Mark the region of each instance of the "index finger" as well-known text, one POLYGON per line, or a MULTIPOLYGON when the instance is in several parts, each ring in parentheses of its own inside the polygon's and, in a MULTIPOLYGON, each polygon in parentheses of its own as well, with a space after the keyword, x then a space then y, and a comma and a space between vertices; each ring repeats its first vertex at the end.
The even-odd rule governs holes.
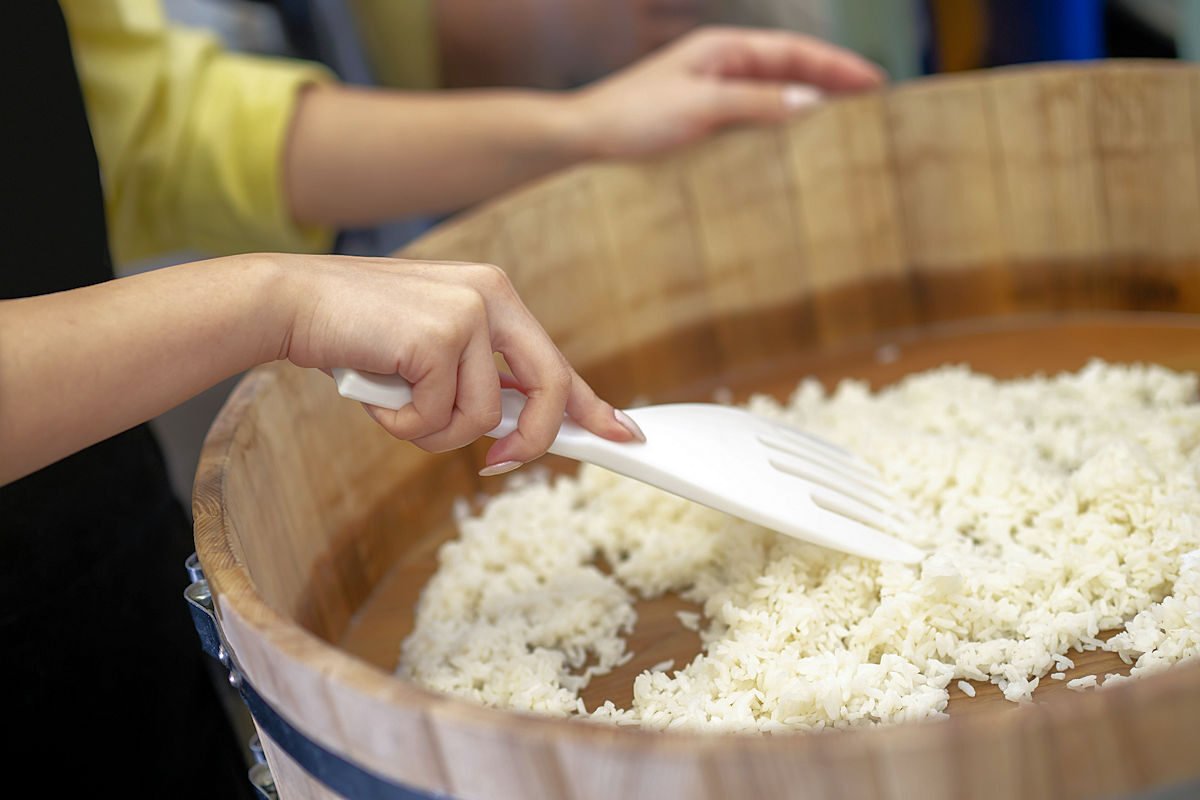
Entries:
POLYGON ((527 341, 517 348, 496 347, 513 370, 527 399, 518 419, 516 430, 500 439, 490 448, 486 457, 486 463, 518 462, 526 463, 544 454, 552 443, 562 424, 571 386, 570 372, 554 347, 547 343, 527 341))
POLYGON ((569 411, 572 417, 594 433, 618 441, 628 441, 635 438, 617 417, 612 406, 599 399, 577 375, 540 326, 525 310, 494 330, 493 347, 503 355, 527 400, 518 420, 517 429, 494 444, 486 456, 487 463, 527 462, 544 454, 553 442, 564 420, 564 413, 569 411))

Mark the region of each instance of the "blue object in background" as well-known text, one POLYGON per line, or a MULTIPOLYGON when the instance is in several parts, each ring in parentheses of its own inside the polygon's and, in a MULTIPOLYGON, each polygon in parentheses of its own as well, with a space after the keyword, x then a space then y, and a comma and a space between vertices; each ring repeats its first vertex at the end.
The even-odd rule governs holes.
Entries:
POLYGON ((1104 57, 1104 0, 988 0, 988 46, 987 63, 992 65, 1059 60, 1090 60, 1104 57))

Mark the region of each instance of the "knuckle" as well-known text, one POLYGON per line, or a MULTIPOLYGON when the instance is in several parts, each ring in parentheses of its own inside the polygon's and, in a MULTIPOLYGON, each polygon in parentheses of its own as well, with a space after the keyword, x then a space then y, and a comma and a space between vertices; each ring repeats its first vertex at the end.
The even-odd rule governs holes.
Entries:
POLYGON ((425 424, 424 427, 426 433, 441 432, 448 428, 451 424, 454 415, 453 408, 447 407, 440 407, 430 412, 424 419, 425 424))
POLYGON ((498 405, 484 410, 478 415, 477 422, 478 434, 481 436, 494 429, 501 423, 503 417, 502 410, 498 405))
POLYGON ((491 264, 480 264, 477 271, 479 283, 487 290, 500 293, 513 291, 512 283, 507 274, 502 268, 491 264))
POLYGON ((457 447, 447 439, 438 435, 429 435, 418 439, 413 439, 413 444, 419 447, 426 452, 437 453, 449 452, 457 447))
POLYGON ((412 439, 412 432, 410 427, 399 423, 395 419, 381 416, 372 415, 376 422, 389 434, 397 439, 408 440, 412 439))
POLYGON ((413 441, 413 443, 430 453, 444 453, 459 449, 471 443, 480 437, 472 435, 467 431, 452 428, 437 432, 413 441))
POLYGON ((502 417, 500 408, 483 410, 469 415, 459 414, 450 424, 421 439, 421 445, 431 452, 444 452, 464 447, 479 439, 499 425, 502 417))
POLYGON ((454 312, 431 322, 426 333, 427 341, 435 348, 439 350, 451 350, 457 352, 470 336, 473 329, 477 324, 477 316, 468 304, 458 306, 454 312))
POLYGON ((570 370, 564 367, 557 368, 545 375, 542 384, 547 395, 563 402, 569 396, 573 385, 573 377, 570 370))
POLYGON ((573 383, 574 375, 570 367, 563 363, 555 373, 553 377, 555 388, 565 393, 571 389, 573 383))
POLYGON ((398 438, 415 442, 444 431, 450 424, 453 413, 452 409, 440 408, 420 413, 408 414, 406 419, 391 421, 389 425, 381 422, 388 431, 398 438))
POLYGON ((486 318, 487 312, 486 302, 481 292, 473 288, 461 287, 455 293, 454 297, 455 311, 459 318, 467 321, 472 324, 476 324, 481 320, 486 318))
POLYGON ((459 338, 458 327, 454 320, 443 317, 430 322, 425 333, 425 340, 430 344, 438 348, 448 347, 454 344, 459 338))

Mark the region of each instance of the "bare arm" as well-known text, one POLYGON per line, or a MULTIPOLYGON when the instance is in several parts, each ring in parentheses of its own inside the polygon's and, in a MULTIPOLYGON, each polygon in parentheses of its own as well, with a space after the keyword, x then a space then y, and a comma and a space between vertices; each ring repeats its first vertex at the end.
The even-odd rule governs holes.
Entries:
POLYGON ((292 125, 285 165, 285 186, 294 216, 300 223, 345 226, 369 224, 410 214, 445 212, 461 208, 530 179, 584 159, 586 148, 573 129, 574 121, 566 104, 552 93, 493 90, 431 93, 407 93, 336 86, 313 86, 302 95, 292 125))
POLYGON ((230 259, 166 269, 70 291, 0 303, 0 454, 0 485, 156 415, 222 379, 278 355, 281 321, 254 311, 269 306, 272 272, 247 260, 230 259))
POLYGON ((61 293, 0 302, 0 486, 156 415, 209 386, 256 364, 283 358, 305 367, 349 367, 380 373, 400 373, 414 385, 414 404, 399 411, 369 409, 373 418, 393 434, 433 451, 463 446, 492 429, 499 415, 499 379, 492 352, 502 352, 530 397, 518 430, 491 446, 487 464, 516 466, 542 454, 557 432, 565 410, 594 432, 622 442, 634 436, 571 368, 521 302, 502 273, 494 267, 338 257, 254 255, 177 266, 61 293))
POLYGON ((695 140, 717 128, 732 124, 778 122, 813 101, 817 92, 795 90, 800 86, 831 92, 871 89, 882 83, 882 72, 854 54, 814 39, 789 33, 719 29, 698 31, 606 80, 572 93, 498 90, 427 93, 405 93, 334 86, 312 87, 301 99, 291 125, 284 171, 287 196, 294 218, 301 223, 347 226, 371 224, 404 215, 457 210, 531 179, 588 158, 649 155, 695 140))

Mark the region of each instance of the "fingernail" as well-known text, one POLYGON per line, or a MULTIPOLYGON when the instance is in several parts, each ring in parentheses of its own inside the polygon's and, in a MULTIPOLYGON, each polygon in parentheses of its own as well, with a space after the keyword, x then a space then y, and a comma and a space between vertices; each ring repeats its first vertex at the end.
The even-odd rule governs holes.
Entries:
POLYGON ((638 425, 624 412, 618 409, 614 409, 614 416, 617 422, 623 426, 634 438, 638 442, 642 443, 646 442, 646 437, 638 425))
POLYGON ((482 477, 492 477, 510 472, 522 466, 524 462, 513 460, 508 460, 484 467, 477 473, 482 477))
POLYGON ((799 84, 792 84, 785 87, 782 92, 782 103, 790 111, 797 111, 817 104, 823 99, 823 94, 817 89, 809 85, 799 84))

